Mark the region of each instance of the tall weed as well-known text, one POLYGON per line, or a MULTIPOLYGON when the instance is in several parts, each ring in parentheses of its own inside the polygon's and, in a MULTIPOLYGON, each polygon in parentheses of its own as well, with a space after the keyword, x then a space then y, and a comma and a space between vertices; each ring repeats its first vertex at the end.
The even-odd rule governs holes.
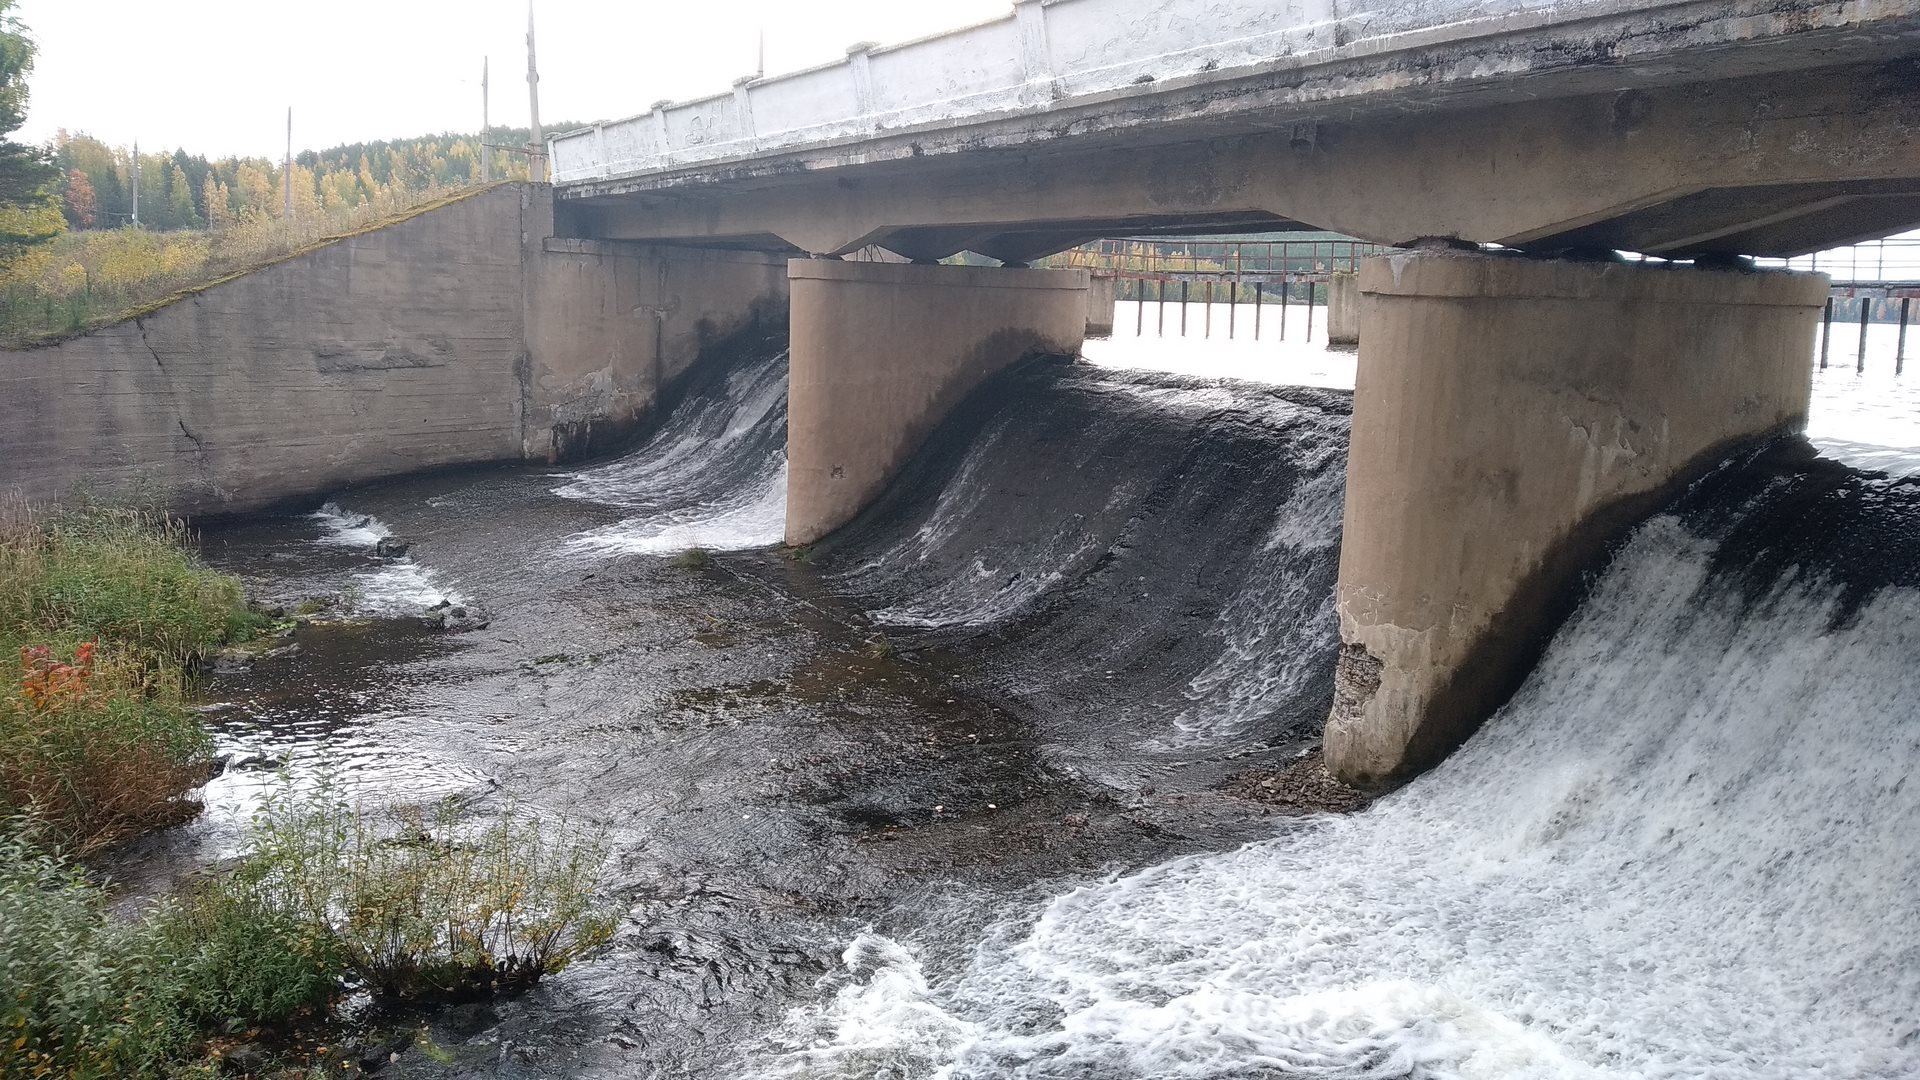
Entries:
POLYGON ((429 811, 407 807, 376 815, 358 812, 330 784, 310 795, 283 794, 271 800, 255 824, 252 845, 258 893, 273 909, 323 929, 345 966, 376 996, 396 1000, 453 1001, 517 993, 609 939, 616 920, 594 900, 608 851, 598 839, 579 839, 512 806, 484 828, 464 828, 451 801, 429 811))

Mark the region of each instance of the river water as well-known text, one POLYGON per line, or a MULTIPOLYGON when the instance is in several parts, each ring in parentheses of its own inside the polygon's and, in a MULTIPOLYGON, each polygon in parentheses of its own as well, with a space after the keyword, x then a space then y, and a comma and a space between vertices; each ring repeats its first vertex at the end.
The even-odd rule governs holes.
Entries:
POLYGON ((1286 766, 1309 747, 1329 700, 1336 638, 1331 609, 1353 356, 1299 340, 1207 339, 1135 338, 1123 303, 1117 339, 1088 344, 1086 361, 1037 361, 1000 377, 961 407, 878 505, 800 562, 779 549, 786 403, 780 343, 758 342, 707 366, 644 445, 583 470, 478 469, 337 493, 317 511, 208 529, 204 550, 271 603, 334 596, 359 619, 302 628, 288 652, 209 680, 206 709, 229 761, 198 822, 142 846, 123 873, 147 887, 233 849, 248 809, 279 773, 341 776, 368 802, 454 797, 479 816, 507 799, 606 833, 617 855, 608 890, 628 916, 612 947, 442 1040, 452 1061, 407 1052, 399 1076, 1164 1077, 1912 1076, 1920 1073, 1919 792, 1905 781, 1920 757, 1920 485, 1920 401, 1871 337, 1865 375, 1837 359, 1817 378, 1813 438, 1730 463, 1633 535, 1512 703, 1443 767, 1361 813, 1292 817, 1234 794, 1236 775, 1286 766), (679 567, 665 556, 698 545, 710 564, 679 567), (456 608, 468 633, 421 624, 456 608), (376 554, 382 536, 411 543, 403 557, 376 554))

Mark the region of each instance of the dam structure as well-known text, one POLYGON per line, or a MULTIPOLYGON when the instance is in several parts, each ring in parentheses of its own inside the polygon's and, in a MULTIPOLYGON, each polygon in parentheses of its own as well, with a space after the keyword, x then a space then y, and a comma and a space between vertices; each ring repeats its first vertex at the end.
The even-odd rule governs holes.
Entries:
POLYGON ((1338 285, 1340 333, 1361 339, 1337 593, 1342 649, 1325 750, 1334 773, 1360 786, 1391 787, 1443 758, 1515 691, 1570 605, 1569 592, 1612 542, 1734 446, 1802 427, 1824 278, 1752 269, 1750 258, 1798 255, 1919 225, 1920 9, 1900 3, 1321 1, 1220 5, 1198 0, 1020 0, 1006 18, 892 47, 854 45, 841 62, 734 84, 730 91, 551 138, 558 229, 596 243, 692 246, 790 255, 792 338, 787 541, 810 544, 852 520, 958 397, 1022 354, 1077 347, 1079 271, 1025 270, 1033 261, 1096 238, 1322 229, 1397 248, 1338 285), (965 251, 1001 262, 1006 269, 933 265, 965 251), (1616 250, 1672 261, 1625 265, 1616 250), (846 260, 881 249, 899 263, 846 260))
POLYGON ((400 472, 486 461, 567 461, 604 449, 651 421, 703 354, 745 335, 789 340, 784 540, 808 546, 855 522, 966 397, 1023 358, 1074 354, 1102 323, 1087 270, 1034 268, 1035 261, 1099 238, 1328 230, 1393 248, 1339 282, 1339 334, 1360 340, 1335 594, 1341 648, 1324 742, 1331 770, 1354 785, 1387 789, 1442 760, 1520 687, 1587 570, 1631 527, 1734 448, 1803 426, 1826 279, 1752 267, 1751 258, 1790 256, 1920 226, 1920 5, 1892 0, 1422 0, 1019 0, 1004 18, 896 46, 854 45, 841 60, 551 137, 552 185, 500 186, 200 290, 118 325, 0 358, 0 454, 28 498, 58 499, 77 482, 157 479, 185 513, 246 512, 400 472))

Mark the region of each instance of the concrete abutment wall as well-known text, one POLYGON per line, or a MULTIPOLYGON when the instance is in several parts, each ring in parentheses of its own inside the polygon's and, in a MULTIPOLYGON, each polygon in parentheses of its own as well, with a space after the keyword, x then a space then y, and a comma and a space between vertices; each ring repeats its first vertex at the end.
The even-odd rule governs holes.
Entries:
POLYGON ((598 448, 635 425, 706 347, 785 310, 784 259, 755 254, 552 240, 550 191, 521 185, 493 188, 203 289, 134 319, 44 347, 0 352, 0 489, 38 501, 60 501, 82 484, 110 490, 138 486, 186 514, 251 511, 356 483, 423 469, 526 457, 550 461, 598 448))
POLYGON ((1615 538, 1738 443, 1803 426, 1810 397, 1809 358, 1827 282, 1817 275, 1546 261, 1476 254, 1406 253, 1369 259, 1359 273, 1364 334, 1355 398, 1337 603, 1343 648, 1325 743, 1329 768, 1350 783, 1379 789, 1403 781, 1454 749, 1517 688, 1567 608, 1569 593, 1615 538))
POLYGON ((1331 274, 1328 280, 1327 342, 1332 346, 1357 346, 1360 341, 1358 276, 1354 273, 1338 272, 1331 274))
POLYGON ((1043 270, 795 259, 790 265, 791 291, 787 536, 789 544, 809 544, 849 521, 882 491, 910 455, 964 396, 1011 363, 1033 354, 1076 354, 1083 344, 1088 320, 1088 276, 1085 270, 1043 270))

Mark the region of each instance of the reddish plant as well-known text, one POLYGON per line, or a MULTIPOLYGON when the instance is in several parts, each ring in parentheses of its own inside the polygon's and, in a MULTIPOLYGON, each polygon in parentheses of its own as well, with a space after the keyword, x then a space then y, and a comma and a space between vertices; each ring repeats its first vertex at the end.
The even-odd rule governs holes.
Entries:
POLYGON ((72 662, 61 662, 54 657, 51 647, 46 645, 26 646, 21 647, 22 675, 22 695, 30 705, 39 710, 84 707, 92 693, 96 643, 90 641, 77 646, 72 662))

